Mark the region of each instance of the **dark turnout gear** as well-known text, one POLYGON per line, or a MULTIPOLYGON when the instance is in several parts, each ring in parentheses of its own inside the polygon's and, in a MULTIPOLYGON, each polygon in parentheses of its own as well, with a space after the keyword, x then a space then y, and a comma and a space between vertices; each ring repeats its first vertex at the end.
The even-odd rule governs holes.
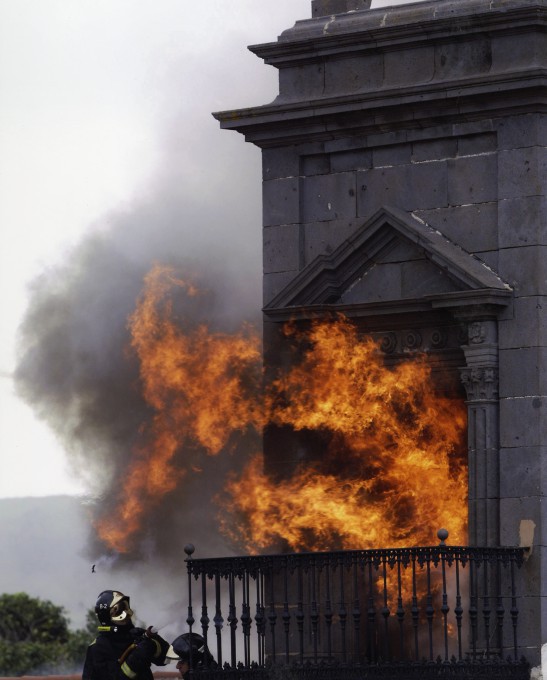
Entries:
POLYGON ((120 626, 99 627, 99 633, 96 639, 88 648, 82 676, 83 680, 151 680, 153 676, 150 667, 152 663, 156 665, 164 665, 169 647, 169 643, 164 640, 156 633, 143 632, 143 629, 137 629, 120 626))
POLYGON ((107 590, 100 593, 96 602, 95 611, 101 624, 98 629, 98 636, 88 648, 83 671, 83 680, 152 680, 151 664, 164 665, 166 661, 166 656, 170 646, 163 638, 153 631, 152 626, 148 630, 133 627, 131 619, 133 613, 130 607, 129 597, 118 591, 107 590))

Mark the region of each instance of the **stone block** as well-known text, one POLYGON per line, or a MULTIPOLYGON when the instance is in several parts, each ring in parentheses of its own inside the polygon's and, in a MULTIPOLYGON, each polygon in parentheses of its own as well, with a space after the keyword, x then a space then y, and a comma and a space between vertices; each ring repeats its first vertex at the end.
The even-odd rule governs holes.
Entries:
POLYGON ((296 101, 312 99, 321 96, 324 86, 324 67, 323 63, 314 62, 307 64, 280 69, 279 74, 279 95, 278 100, 283 101, 296 101))
POLYGON ((286 287, 298 272, 296 271, 290 272, 286 272, 265 274, 263 281, 263 305, 265 306, 286 287))
POLYGON ((515 71, 544 65, 545 47, 544 36, 541 32, 534 33, 530 32, 518 39, 513 34, 503 35, 498 34, 492 42, 492 67, 496 72, 515 71))
POLYGON ((356 204, 355 173, 348 172, 322 176, 309 177, 302 180, 302 214, 304 222, 329 221, 340 219, 350 219, 356 217, 356 204))
POLYGON ((498 217, 497 204, 496 202, 451 207, 432 210, 421 210, 415 211, 416 215, 441 232, 449 239, 463 248, 470 253, 474 253, 496 249, 498 245, 497 239, 498 235, 497 221, 498 217))
POLYGON ((499 251, 499 267, 497 271, 501 278, 505 281, 514 289, 515 297, 530 296, 540 296, 547 295, 547 246, 525 246, 518 248, 506 248, 499 251))
POLYGON ((489 251, 478 251, 474 253, 479 260, 492 270, 497 273, 499 268, 499 252, 496 250, 491 250, 489 251))
POLYGON ((336 153, 332 153, 330 159, 331 167, 333 173, 370 169, 372 166, 372 151, 369 149, 358 149, 346 151, 341 151, 336 153))
POLYGON ((478 134, 465 136, 458 139, 458 154, 460 157, 467 156, 471 156, 484 153, 488 153, 497 151, 497 138, 495 134, 491 133, 484 134, 478 134))
POLYGON ((547 196, 528 196, 526 197, 501 200, 498 204, 499 226, 499 248, 519 247, 525 245, 547 245, 547 196))
POLYGON ((264 273, 271 273, 298 270, 301 256, 300 233, 300 226, 292 224, 268 227, 264 229, 263 240, 263 261, 264 273))
POLYGON ((373 167, 377 168, 384 167, 390 167, 396 165, 410 164, 411 158, 411 154, 412 148, 410 144, 405 144, 401 145, 385 146, 378 147, 373 150, 373 167))
POLYGON ((304 235, 304 264, 306 265, 313 261, 317 256, 327 254, 331 252, 355 232, 359 225, 358 220, 334 220, 336 221, 307 223, 303 225, 304 235))
POLYGON ((353 286, 342 296, 341 303, 344 304, 367 303, 396 300, 401 297, 401 267, 397 264, 380 264, 368 270, 353 286))
POLYGON ((429 160, 437 160, 453 158, 457 155, 458 149, 458 140, 455 138, 442 138, 434 140, 414 142, 412 146, 412 162, 419 162, 429 160))
POLYGON ((479 120, 475 121, 474 120, 454 123, 452 126, 451 133, 455 136, 460 138, 465 136, 492 133, 496 133, 496 127, 493 120, 489 118, 479 120))
MULTIPOLYGON (((539 576, 538 580, 533 579, 539 586, 538 590, 543 598, 547 598, 547 546, 546 548, 547 538, 544 532, 541 532, 540 545, 534 547, 532 555, 529 561, 533 563, 539 562, 539 576)), ((531 575, 533 576, 533 571, 531 575)))
POLYGON ((371 133, 367 138, 368 145, 372 148, 390 145, 405 144, 414 134, 419 134, 420 138, 422 138, 420 134, 415 131, 411 131, 396 129, 398 130, 383 130, 377 133, 371 133))
POLYGON ((447 80, 485 73, 490 70, 492 62, 491 42, 489 38, 483 37, 477 39, 467 40, 455 40, 438 44, 435 49, 434 64, 434 79, 447 80))
POLYGON ((499 334, 499 344, 500 350, 535 346, 547 347, 547 296, 516 297, 510 306, 500 315, 498 324, 499 334))
POLYGON ((499 350, 500 374, 500 384, 499 389, 501 398, 508 397, 518 397, 544 395, 543 404, 536 407, 543 408, 544 413, 547 418, 547 347, 527 347, 515 349, 503 349, 499 350))
POLYGON ((270 180, 263 182, 263 223, 264 227, 282 224, 298 223, 300 215, 299 196, 299 177, 279 179, 270 180))
POLYGON ((301 174, 305 176, 310 176, 323 174, 327 174, 331 172, 330 158, 329 154, 315 154, 311 155, 303 156, 301 160, 301 174))
POLYGON ((508 546, 519 546, 521 533, 521 520, 531 520, 536 526, 536 532, 541 527, 543 507, 543 499, 538 496, 529 496, 518 498, 504 498, 500 499, 500 535, 501 545, 508 546))
POLYGON ((397 85, 406 85, 429 82, 433 79, 435 66, 434 63, 434 55, 435 51, 433 46, 425 46, 417 48, 402 50, 392 50, 384 54, 384 87, 391 87, 397 85))
POLYGON ((463 205, 492 202, 497 200, 497 160, 494 154, 471 156, 449 160, 447 164, 448 172, 448 199, 450 205, 463 205))
POLYGON ((408 262, 416 261, 418 260, 426 263, 424 252, 413 242, 403 239, 396 238, 390 245, 390 248, 381 254, 381 256, 377 259, 377 263, 398 263, 402 266, 408 262))
POLYGON ((509 449, 501 448, 499 453, 500 467, 500 498, 515 498, 541 495, 544 484, 542 477, 543 464, 542 460, 547 452, 544 447, 522 447, 509 449))
POLYGON ((357 173, 358 216, 369 217, 382 206, 395 206, 407 211, 424 210, 444 207, 448 206, 448 192, 446 166, 446 162, 441 161, 414 165, 407 165, 376 169, 357 173))
POLYGON ((376 52, 356 57, 328 60, 325 66, 325 79, 323 95, 330 96, 340 94, 346 95, 357 92, 376 90, 382 86, 384 65, 383 66, 384 55, 376 52))
POLYGON ((454 291, 454 284, 438 267, 433 265, 428 260, 424 259, 419 261, 407 261, 400 265, 401 269, 401 290, 400 294, 402 298, 418 298, 426 295, 454 291))
MULTIPOLYGON (((539 396, 513 397, 507 397, 500 399, 500 446, 507 449, 525 447, 534 447, 541 446, 547 439, 547 398, 539 396)), ((513 369, 518 371, 518 366, 513 369)))
POLYGON ((295 177, 299 175, 300 167, 300 157, 296 150, 296 147, 284 147, 280 148, 263 149, 262 154, 262 161, 263 179, 266 180, 295 177))
POLYGON ((335 154, 339 152, 343 152, 355 150, 356 151, 368 149, 369 145, 367 135, 353 135, 350 137, 343 137, 327 140, 323 143, 324 151, 327 153, 335 154))
POLYGON ((544 130, 543 123, 546 117, 544 115, 536 113, 524 113, 517 116, 509 116, 495 120, 497 130, 498 148, 501 150, 511 150, 521 148, 526 148, 539 145, 543 145, 545 141, 542 132, 544 130))
POLYGON ((498 164, 499 172, 499 199, 507 199, 545 195, 547 183, 547 148, 530 146, 526 148, 521 148, 500 151, 498 164))

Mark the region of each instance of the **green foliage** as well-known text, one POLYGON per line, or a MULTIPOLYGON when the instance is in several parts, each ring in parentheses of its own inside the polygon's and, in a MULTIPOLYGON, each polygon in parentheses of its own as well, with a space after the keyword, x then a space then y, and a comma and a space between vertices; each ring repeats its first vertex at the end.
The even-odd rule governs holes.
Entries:
POLYGON ((53 672, 62 673, 81 669, 88 644, 95 638, 97 623, 93 610, 87 611, 86 628, 74 631, 69 630, 69 623, 62 607, 57 606, 50 602, 31 597, 25 593, 0 595, 0 676, 18 676, 30 673, 45 674, 53 672))
POLYGON ((0 595, 0 639, 12 642, 66 642, 68 638, 68 621, 64 613, 63 608, 55 605, 50 602, 31 597, 25 593, 0 595))

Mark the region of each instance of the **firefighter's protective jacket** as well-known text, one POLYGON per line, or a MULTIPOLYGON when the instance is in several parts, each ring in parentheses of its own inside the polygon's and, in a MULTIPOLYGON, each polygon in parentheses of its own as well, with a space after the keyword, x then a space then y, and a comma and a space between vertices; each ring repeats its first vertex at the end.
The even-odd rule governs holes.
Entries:
POLYGON ((169 646, 167 642, 158 636, 154 638, 147 638, 126 626, 99 627, 99 634, 93 643, 88 647, 82 676, 82 680, 153 680, 153 675, 150 668, 151 664, 162 665, 165 660, 165 655, 169 646))

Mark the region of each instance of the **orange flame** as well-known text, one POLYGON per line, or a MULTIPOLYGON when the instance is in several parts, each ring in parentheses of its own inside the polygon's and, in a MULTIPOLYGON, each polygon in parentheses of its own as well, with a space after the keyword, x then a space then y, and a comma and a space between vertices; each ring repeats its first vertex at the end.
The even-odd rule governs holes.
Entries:
POLYGON ((232 500, 245 520, 233 529, 227 522, 225 528, 232 536, 241 536, 248 550, 267 547, 281 538, 292 550, 350 549, 432 544, 437 528, 449 527, 451 542, 466 542, 467 468, 458 453, 466 423, 465 404, 436 395, 428 366, 424 360, 410 360, 390 369, 386 368, 377 346, 372 340, 362 338, 347 320, 339 319, 335 322, 322 322, 314 325, 305 339, 311 344, 301 363, 275 382, 269 399, 271 422, 298 430, 306 429, 327 431, 335 435, 321 461, 297 470, 286 479, 271 479, 262 473, 258 458, 240 480, 230 480, 228 488, 232 500))
POLYGON ((261 411, 255 399, 245 394, 248 389, 253 396, 258 392, 260 349, 259 337, 248 327, 236 335, 210 333, 205 325, 183 331, 172 322, 173 302, 170 296, 173 289, 189 298, 198 296, 200 292, 194 285, 177 278, 173 269, 156 265, 146 277, 144 290, 129 323, 132 339, 131 345, 139 359, 143 396, 156 415, 141 434, 145 442, 135 451, 130 468, 125 475, 116 513, 97 521, 98 533, 107 546, 121 552, 129 551, 131 539, 141 526, 143 517, 165 494, 173 491, 188 471, 176 468, 173 463, 174 455, 186 445, 199 444, 210 455, 218 454, 234 432, 244 430, 250 425, 261 427, 261 411))
MULTIPOLYGON (((240 478, 226 480, 227 499, 222 531, 252 552, 282 541, 292 549, 361 548, 429 544, 436 529, 446 525, 452 542, 465 542, 467 481, 466 467, 461 455, 461 441, 466 422, 464 403, 437 395, 425 360, 413 359, 388 370, 374 341, 359 336, 352 324, 342 317, 314 324, 305 337, 308 349, 301 353, 301 360, 283 375, 278 376, 261 396, 259 339, 248 326, 233 335, 212 332, 204 325, 183 330, 173 322, 172 290, 191 298, 201 295, 196 287, 176 277, 172 269, 155 267, 146 278, 145 288, 130 322, 133 348, 139 360, 143 395, 155 414, 151 423, 142 429, 143 443, 136 451, 124 481, 114 522, 104 517, 96 525, 103 542, 119 551, 128 550, 148 509, 175 488, 183 477, 201 468, 189 462, 182 471, 173 464, 176 452, 199 445, 209 456, 222 452, 234 434, 251 428, 259 432, 265 424, 327 433, 330 442, 308 467, 288 470, 282 479, 273 479, 263 474, 261 457, 255 457, 240 478)), ((293 326, 285 331, 296 344, 302 339, 293 326)))

